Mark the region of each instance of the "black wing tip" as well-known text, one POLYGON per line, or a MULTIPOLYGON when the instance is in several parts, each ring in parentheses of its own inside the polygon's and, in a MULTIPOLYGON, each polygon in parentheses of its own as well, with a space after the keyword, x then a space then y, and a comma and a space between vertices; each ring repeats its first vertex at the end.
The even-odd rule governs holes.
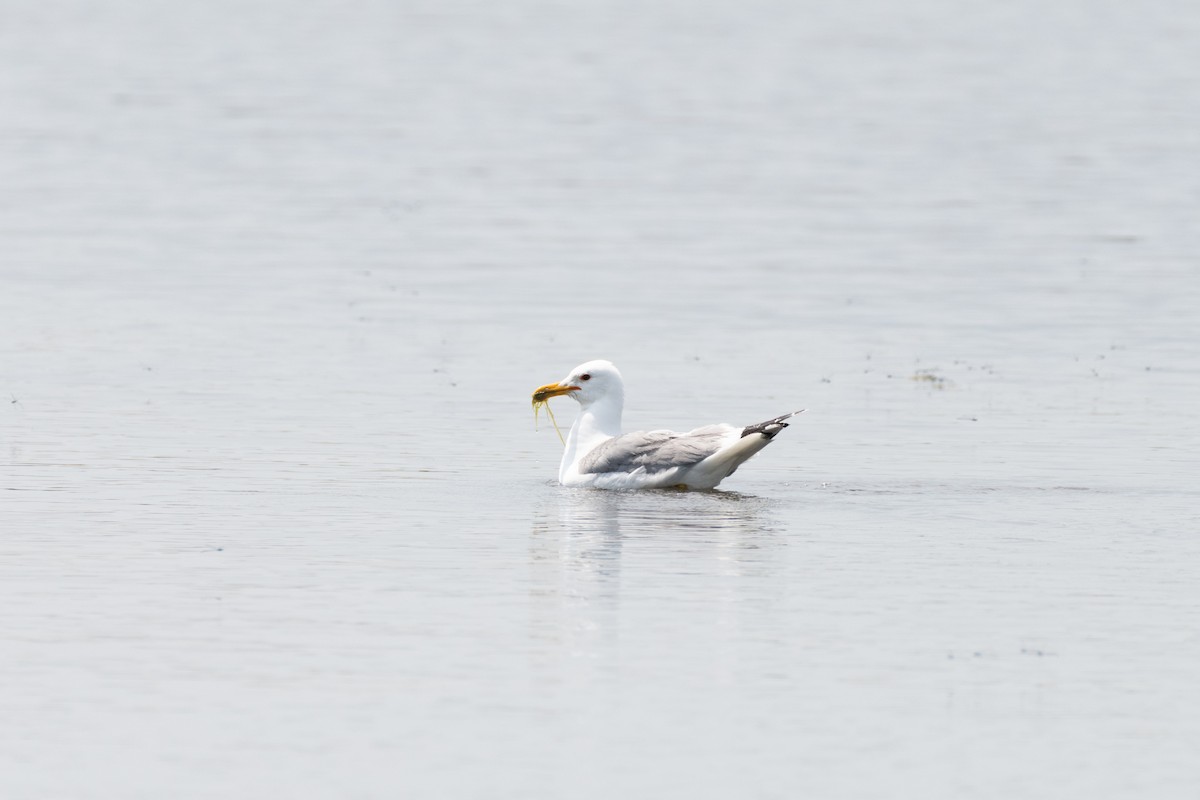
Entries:
POLYGON ((790 425, 785 421, 805 411, 805 409, 801 409, 796 411, 777 417, 767 421, 747 426, 743 430, 741 438, 756 433, 763 435, 766 439, 771 439, 783 429, 790 425))

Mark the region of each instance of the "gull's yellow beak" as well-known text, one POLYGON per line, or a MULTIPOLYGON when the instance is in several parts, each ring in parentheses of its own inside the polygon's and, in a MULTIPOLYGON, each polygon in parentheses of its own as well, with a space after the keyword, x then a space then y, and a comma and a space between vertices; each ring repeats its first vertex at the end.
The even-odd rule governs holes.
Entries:
POLYGON ((553 383, 542 386, 536 389, 532 395, 532 400, 534 404, 543 403, 553 397, 565 395, 571 392, 580 390, 580 387, 574 386, 565 386, 558 383, 553 383))

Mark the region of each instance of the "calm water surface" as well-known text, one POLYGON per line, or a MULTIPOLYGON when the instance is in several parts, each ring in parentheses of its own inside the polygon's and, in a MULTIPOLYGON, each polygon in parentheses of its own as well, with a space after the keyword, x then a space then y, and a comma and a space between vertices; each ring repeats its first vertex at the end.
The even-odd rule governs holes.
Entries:
POLYGON ((64 3, 7 5, 0 41, 0 637, 0 794, 7 798, 644 797, 1194 797, 1200 782, 1200 496, 1200 349, 1200 13, 1194 3, 1005 3, 969 11, 951 2, 543 3, 64 3), (626 375, 630 429, 754 422, 804 405, 810 411, 715 493, 591 493, 554 485, 560 446, 551 428, 534 429, 528 392, 594 356, 616 361, 626 375))

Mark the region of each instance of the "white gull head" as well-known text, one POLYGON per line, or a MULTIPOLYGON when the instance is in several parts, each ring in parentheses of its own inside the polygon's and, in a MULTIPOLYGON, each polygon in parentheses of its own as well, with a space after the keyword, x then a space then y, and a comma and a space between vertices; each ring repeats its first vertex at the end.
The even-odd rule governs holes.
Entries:
POLYGON ((592 360, 576 367, 559 383, 559 387, 570 387, 570 396, 574 399, 586 410, 597 404, 610 406, 615 405, 618 415, 623 405, 624 393, 624 385, 620 372, 614 364, 605 360, 592 360))

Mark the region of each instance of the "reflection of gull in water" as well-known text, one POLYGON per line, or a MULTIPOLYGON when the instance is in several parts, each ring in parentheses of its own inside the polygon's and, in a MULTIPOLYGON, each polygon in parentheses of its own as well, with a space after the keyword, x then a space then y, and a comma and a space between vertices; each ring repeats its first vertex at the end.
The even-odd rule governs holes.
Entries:
POLYGON ((745 427, 722 424, 706 426, 684 433, 661 430, 621 434, 624 386, 618 369, 606 360, 584 362, 560 382, 540 387, 532 394, 535 408, 556 396, 569 395, 580 403, 580 413, 570 431, 559 472, 559 482, 566 486, 611 489, 677 488, 710 489, 735 472, 740 465, 768 445, 799 411, 745 427))
POLYGON ((531 619, 536 638, 555 643, 546 654, 594 657, 615 650, 623 618, 628 625, 631 610, 644 621, 647 595, 687 598, 690 606, 696 602, 696 581, 703 585, 699 596, 709 611, 736 622, 759 612, 762 602, 786 591, 779 578, 778 559, 784 543, 771 518, 772 500, 734 493, 612 492, 586 491, 551 494, 533 520, 531 540, 531 619))

